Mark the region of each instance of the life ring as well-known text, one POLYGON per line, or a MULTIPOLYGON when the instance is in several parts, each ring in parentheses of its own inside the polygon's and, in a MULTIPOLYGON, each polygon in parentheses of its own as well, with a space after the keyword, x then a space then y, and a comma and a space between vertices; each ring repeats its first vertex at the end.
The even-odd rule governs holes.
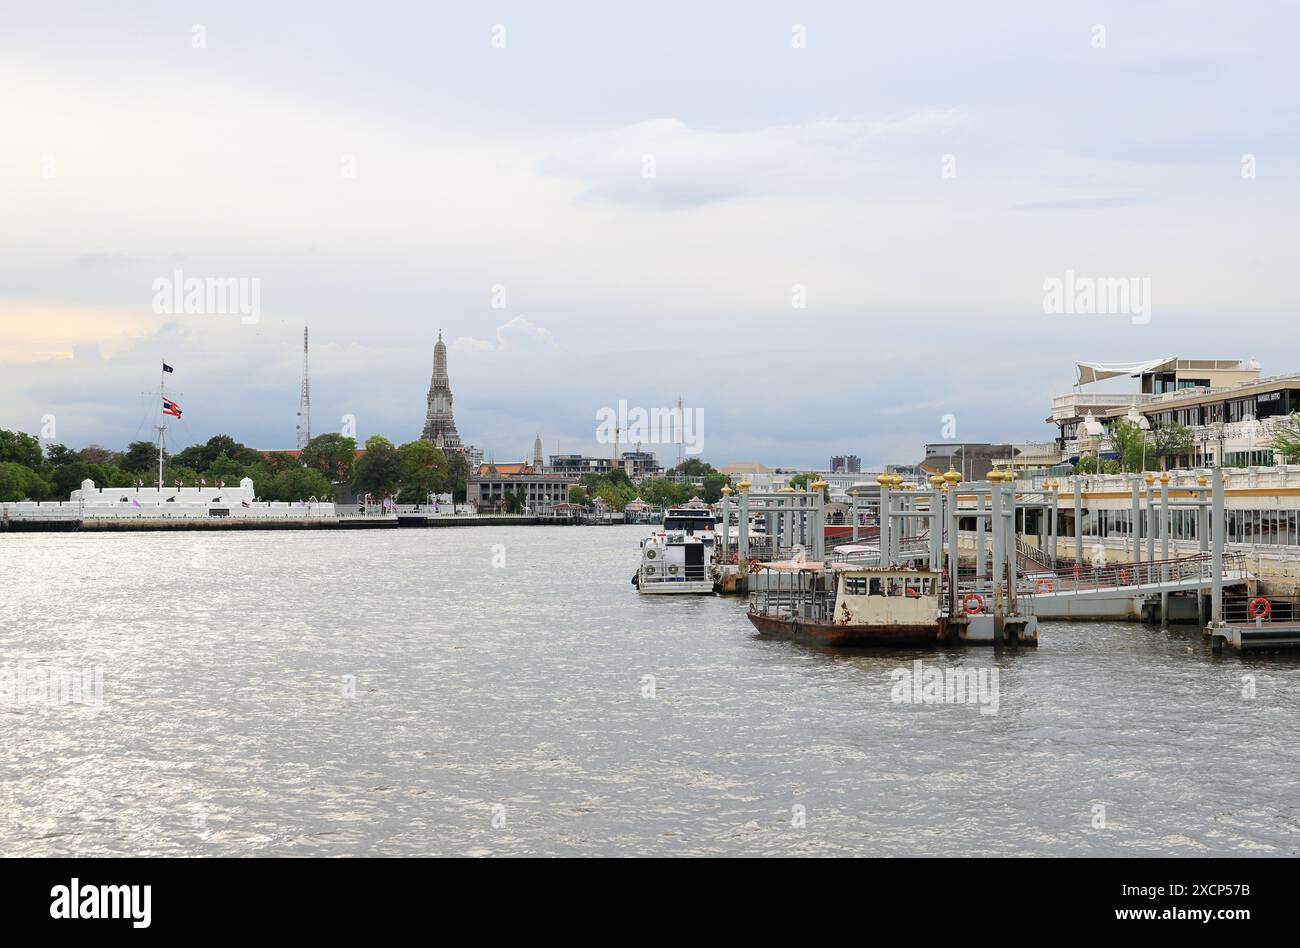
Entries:
POLYGON ((764 562, 757 560, 750 560, 748 568, 749 572, 755 574, 761 571, 765 566, 764 562))
POLYGON ((1271 603, 1266 597, 1258 596, 1251 600, 1248 607, 1250 618, 1255 619, 1260 619, 1267 618, 1271 612, 1271 603))
POLYGON ((981 613, 984 607, 984 601, 980 595, 972 593, 965 596, 963 600, 963 609, 967 615, 973 615, 981 613))
POLYGON ((1033 584, 1036 592, 1047 592, 1049 593, 1054 591, 1054 585, 1053 580, 1044 578, 1036 579, 1033 584))

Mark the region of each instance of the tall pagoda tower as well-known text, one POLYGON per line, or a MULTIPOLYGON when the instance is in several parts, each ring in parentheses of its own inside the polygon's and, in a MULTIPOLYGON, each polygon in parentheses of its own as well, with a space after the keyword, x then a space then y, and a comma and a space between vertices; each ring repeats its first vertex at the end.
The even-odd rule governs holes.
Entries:
POLYGON ((434 361, 432 378, 427 400, 427 413, 422 438, 432 442, 444 451, 462 451, 463 447, 453 419, 453 399, 447 369, 447 351, 440 329, 434 349, 434 361))

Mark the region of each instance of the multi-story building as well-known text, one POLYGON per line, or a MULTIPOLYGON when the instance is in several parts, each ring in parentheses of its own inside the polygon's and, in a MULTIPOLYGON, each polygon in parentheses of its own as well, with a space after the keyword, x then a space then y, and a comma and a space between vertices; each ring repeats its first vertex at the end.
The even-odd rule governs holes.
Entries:
POLYGON ((623 468, 630 478, 637 480, 661 476, 663 472, 653 452, 639 451, 623 452, 621 458, 623 468))
MULTIPOLYGON (((1180 453, 1163 458, 1167 467, 1264 466, 1276 463, 1271 443, 1281 420, 1300 409, 1300 373, 1262 377, 1257 362, 1244 365, 1238 360, 1197 360, 1167 359, 1133 364, 1077 363, 1078 381, 1074 392, 1054 397, 1050 423, 1058 428, 1057 446, 1062 460, 1074 464, 1082 456, 1117 457, 1108 430, 1120 419, 1131 421, 1146 433, 1176 424, 1187 428, 1191 443, 1180 453), (1080 392, 1081 386, 1126 375, 1139 379, 1139 392, 1080 392)), ((1150 435, 1154 448, 1157 437, 1150 435)))
POLYGON ((548 469, 553 472, 572 475, 576 478, 588 474, 600 474, 609 472, 613 466, 613 460, 609 457, 590 457, 575 455, 551 455, 548 469))
POLYGON ((981 479, 994 466, 1012 466, 1018 469, 1051 467, 1059 462, 1060 454, 1058 446, 1053 442, 1002 442, 998 443, 942 441, 925 445, 925 457, 917 466, 918 472, 926 476, 953 469, 961 474, 963 480, 981 479))
POLYGON ((568 500, 569 488, 578 482, 578 476, 570 473, 537 471, 527 462, 497 464, 493 463, 483 464, 469 476, 467 488, 467 500, 477 505, 479 511, 505 510, 507 493, 517 496, 522 490, 524 502, 530 512, 539 513, 568 500))
POLYGON ((854 455, 848 455, 846 456, 835 456, 830 459, 830 473, 856 474, 861 473, 861 461, 859 457, 854 455))

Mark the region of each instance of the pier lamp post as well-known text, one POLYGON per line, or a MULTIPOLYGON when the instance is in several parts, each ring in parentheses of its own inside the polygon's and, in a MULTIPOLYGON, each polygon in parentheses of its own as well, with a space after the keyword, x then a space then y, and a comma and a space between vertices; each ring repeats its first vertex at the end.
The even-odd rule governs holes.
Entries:
POLYGON ((942 517, 944 503, 942 491, 945 484, 944 476, 936 473, 927 478, 931 486, 930 509, 929 521, 931 534, 930 539, 930 569, 933 571, 941 569, 943 536, 942 517))
POLYGON ((820 562, 824 559, 825 529, 825 503, 827 482, 819 478, 808 485, 813 493, 811 510, 805 514, 806 528, 812 534, 809 538, 815 559, 820 562))
POLYGON ((859 495, 859 490, 855 487, 849 490, 851 499, 850 503, 851 513, 851 541, 856 544, 858 537, 859 530, 858 523, 859 519, 857 499, 859 495))
MULTIPOLYGON (((897 565, 901 554, 901 549, 907 539, 907 530, 908 524, 906 518, 902 516, 903 504, 900 500, 900 507, 898 521, 898 530, 892 532, 893 542, 893 553, 890 564, 897 565)), ((911 484, 905 484, 902 475, 896 473, 891 476, 891 483, 895 491, 901 491, 909 488, 911 484)))
MULTIPOLYGON (((951 463, 949 469, 942 477, 948 491, 947 526, 947 543, 949 591, 948 603, 949 615, 955 615, 957 608, 957 598, 959 553, 958 549, 959 519, 957 487, 962 478, 951 463)), ((941 544, 941 557, 943 549, 941 544)))
POLYGON ((1153 473, 1147 472, 1145 476, 1147 501, 1146 531, 1147 535, 1147 561, 1152 562, 1155 558, 1155 543, 1157 527, 1156 518, 1157 513, 1155 503, 1154 485, 1155 477, 1153 473))
POLYGON ((721 489, 722 498, 720 504, 723 516, 722 523, 722 551, 724 563, 729 550, 731 536, 730 529, 730 509, 729 498, 733 489, 728 485, 724 485, 721 489))
POLYGON ((1056 565, 1058 540, 1058 512, 1060 483, 1058 479, 1053 478, 1051 484, 1051 518, 1049 522, 1048 537, 1050 549, 1050 566, 1054 569, 1056 565))
MULTIPOLYGON (((740 494, 740 507, 738 531, 738 559, 743 571, 747 569, 750 556, 749 533, 749 490, 752 485, 748 480, 742 478, 737 484, 737 489, 740 494)), ((742 576, 747 574, 742 572, 742 576)))
MULTIPOLYGON (((1163 563, 1161 571, 1161 579, 1163 584, 1167 584, 1170 578, 1170 571, 1168 561, 1170 557, 1170 532, 1168 494, 1168 488, 1170 477, 1167 471, 1162 471, 1159 479, 1161 484, 1160 521, 1159 527, 1161 543, 1161 555, 1163 563)), ((1168 589, 1162 589, 1161 596, 1161 622, 1162 628, 1167 628, 1168 622, 1168 589)))

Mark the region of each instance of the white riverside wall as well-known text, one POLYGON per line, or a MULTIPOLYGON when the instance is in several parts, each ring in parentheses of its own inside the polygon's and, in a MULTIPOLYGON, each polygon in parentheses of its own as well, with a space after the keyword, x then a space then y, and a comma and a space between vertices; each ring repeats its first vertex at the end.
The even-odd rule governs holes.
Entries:
POLYGON ((0 504, 0 517, 10 520, 51 521, 157 519, 288 519, 331 518, 336 516, 334 502, 256 502, 252 479, 244 478, 237 487, 125 488, 96 488, 89 479, 64 502, 45 502, 23 501, 0 504))

